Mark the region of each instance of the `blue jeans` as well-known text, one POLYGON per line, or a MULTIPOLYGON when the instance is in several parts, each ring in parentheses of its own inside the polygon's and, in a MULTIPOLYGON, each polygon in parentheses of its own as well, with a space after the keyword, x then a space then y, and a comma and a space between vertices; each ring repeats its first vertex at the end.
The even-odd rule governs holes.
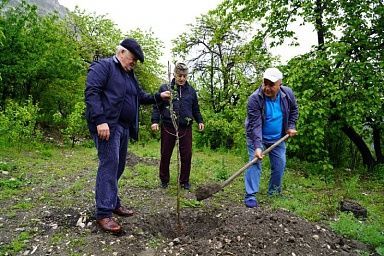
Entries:
POLYGON ((126 129, 119 125, 110 129, 110 136, 108 141, 104 140, 100 140, 97 134, 92 134, 98 153, 99 163, 96 181, 95 195, 96 205, 96 219, 100 219, 112 216, 112 211, 121 206, 119 197, 118 196, 118 182, 124 170, 128 148, 129 133, 129 129, 126 129))
MULTIPOLYGON (((270 163, 271 169, 271 174, 269 182, 268 192, 269 196, 281 192, 282 184, 282 180, 286 164, 286 146, 285 142, 282 142, 272 150, 269 154, 270 163)), ((261 161, 259 160, 254 164, 249 167, 245 173, 244 177, 246 194, 245 195, 245 200, 255 200, 255 193, 259 192, 260 180, 262 168, 261 161)), ((253 144, 248 144, 247 146, 249 158, 249 161, 253 160, 254 156, 255 149, 253 144)), ((263 145, 265 149, 274 143, 264 143, 263 145)))

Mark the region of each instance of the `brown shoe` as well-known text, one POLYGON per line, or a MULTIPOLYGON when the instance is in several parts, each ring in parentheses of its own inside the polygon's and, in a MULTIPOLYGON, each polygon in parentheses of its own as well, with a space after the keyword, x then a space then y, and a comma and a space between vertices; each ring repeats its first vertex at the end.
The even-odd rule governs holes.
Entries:
POLYGON ((111 218, 109 217, 101 219, 97 220, 96 221, 96 222, 100 228, 106 231, 114 233, 119 233, 123 230, 121 230, 121 226, 115 221, 111 218))
POLYGON ((113 213, 119 215, 119 216, 128 217, 132 216, 134 213, 134 211, 121 206, 122 207, 116 208, 118 209, 113 210, 113 213))

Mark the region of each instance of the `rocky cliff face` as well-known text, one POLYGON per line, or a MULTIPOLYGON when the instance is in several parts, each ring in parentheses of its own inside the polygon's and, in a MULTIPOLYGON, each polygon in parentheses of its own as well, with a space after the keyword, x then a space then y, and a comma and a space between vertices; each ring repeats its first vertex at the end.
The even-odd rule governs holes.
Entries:
MULTIPOLYGON (((55 11, 59 14, 60 17, 64 17, 67 14, 68 10, 57 1, 59 0, 26 0, 26 2, 32 5, 36 5, 40 14, 45 15, 51 13, 55 11)), ((22 0, 9 0, 9 3, 5 6, 15 6, 21 3, 22 0)))

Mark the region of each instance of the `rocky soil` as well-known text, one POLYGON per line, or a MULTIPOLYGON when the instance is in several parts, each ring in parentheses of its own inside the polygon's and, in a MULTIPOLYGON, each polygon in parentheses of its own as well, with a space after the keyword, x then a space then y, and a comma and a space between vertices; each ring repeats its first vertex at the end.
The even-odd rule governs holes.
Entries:
MULTIPOLYGON (((175 207, 175 197, 169 195, 166 190, 160 188, 148 189, 131 187, 121 190, 121 197, 126 201, 135 200, 141 202, 133 207, 136 212, 134 216, 126 218, 116 216, 117 221, 124 227, 124 232, 119 235, 113 235, 99 230, 95 225, 93 214, 94 207, 90 199, 86 197, 79 197, 76 205, 68 207, 52 203, 24 211, 18 211, 12 216, 0 216, 0 246, 4 248, 17 246, 12 242, 26 232, 31 235, 21 242, 25 245, 16 255, 135 255, 139 256, 166 255, 207 255, 239 255, 243 256, 252 255, 359 255, 364 251, 369 255, 375 255, 369 247, 356 241, 352 241, 335 234, 325 226, 304 220, 285 210, 273 210, 262 206, 256 209, 245 208, 242 204, 234 203, 217 204, 206 198, 203 206, 198 208, 183 208, 180 213, 180 223, 177 219, 175 207)), ((157 160, 141 158, 130 154, 128 165, 133 166, 138 163, 157 164, 157 160)), ((187 198, 193 198, 193 191, 182 194, 187 198)), ((3 255, 14 255, 10 252, 3 255)), ((31 195, 32 201, 35 196, 31 195)))

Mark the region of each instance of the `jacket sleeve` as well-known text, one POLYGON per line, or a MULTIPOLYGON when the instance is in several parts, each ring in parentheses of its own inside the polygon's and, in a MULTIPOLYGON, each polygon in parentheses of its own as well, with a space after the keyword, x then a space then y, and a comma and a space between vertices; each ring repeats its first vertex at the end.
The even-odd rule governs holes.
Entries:
POLYGON ((296 98, 292 90, 290 90, 290 109, 289 114, 290 112, 288 119, 288 124, 287 128, 290 129, 296 129, 296 122, 298 118, 299 113, 298 112, 298 106, 296 98))
POLYGON ((108 66, 106 62, 93 62, 89 68, 86 83, 85 96, 85 100, 87 108, 87 120, 97 125, 108 122, 104 113, 104 107, 102 101, 103 96, 105 87, 106 87, 109 74, 109 70, 108 66))
POLYGON ((192 113, 195 120, 198 124, 201 123, 203 123, 203 119, 200 110, 198 100, 197 94, 195 90, 193 90, 194 97, 193 102, 192 109, 192 113))
POLYGON ((139 86, 138 87, 138 95, 140 104, 148 105, 151 104, 156 104, 160 102, 162 100, 160 96, 160 93, 151 94, 146 92, 139 86))
POLYGON ((247 107, 247 119, 246 130, 247 138, 255 146, 255 150, 257 148, 262 148, 262 109, 259 102, 257 100, 257 94, 255 93, 249 97, 247 107))
MULTIPOLYGON (((163 105, 162 102, 158 102, 158 104, 153 104, 152 114, 151 118, 151 122, 152 124, 157 123, 157 125, 160 121, 161 113, 160 114, 160 109, 162 106, 163 105)), ((160 86, 159 91, 160 94, 163 90, 164 92, 163 86, 160 86)))

